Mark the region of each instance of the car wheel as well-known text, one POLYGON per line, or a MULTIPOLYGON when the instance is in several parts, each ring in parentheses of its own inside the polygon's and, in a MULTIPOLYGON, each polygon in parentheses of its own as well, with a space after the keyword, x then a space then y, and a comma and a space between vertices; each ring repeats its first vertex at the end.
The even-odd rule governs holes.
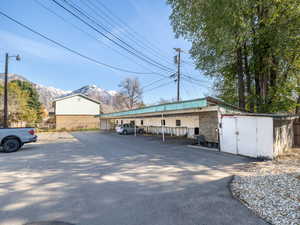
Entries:
POLYGON ((127 135, 128 131, 127 133, 127 130, 123 130, 122 134, 125 135, 127 135))
POLYGON ((4 140, 2 145, 3 149, 3 152, 8 153, 16 152, 17 151, 21 148, 22 144, 20 142, 17 138, 8 138, 4 140))
POLYGON ((145 133, 144 132, 141 128, 138 133, 141 134, 145 133))

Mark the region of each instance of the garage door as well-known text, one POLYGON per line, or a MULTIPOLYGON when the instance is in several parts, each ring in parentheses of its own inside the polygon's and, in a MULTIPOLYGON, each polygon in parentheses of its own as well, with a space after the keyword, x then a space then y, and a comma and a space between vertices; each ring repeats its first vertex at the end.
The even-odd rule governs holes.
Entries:
POLYGON ((273 119, 268 117, 248 116, 231 116, 223 116, 221 120, 220 135, 220 145, 221 151, 236 154, 253 157, 265 156, 266 157, 272 157, 273 145, 273 119))
POLYGON ((237 129, 236 126, 237 126, 236 122, 237 122, 235 117, 223 117, 222 119, 220 133, 220 147, 221 151, 230 153, 235 154, 237 154, 237 140, 236 133, 237 129))
POLYGON ((257 118, 253 117, 236 117, 237 131, 236 130, 237 146, 237 150, 238 154, 247 156, 256 157, 257 157, 257 133, 256 135, 257 129, 257 118))

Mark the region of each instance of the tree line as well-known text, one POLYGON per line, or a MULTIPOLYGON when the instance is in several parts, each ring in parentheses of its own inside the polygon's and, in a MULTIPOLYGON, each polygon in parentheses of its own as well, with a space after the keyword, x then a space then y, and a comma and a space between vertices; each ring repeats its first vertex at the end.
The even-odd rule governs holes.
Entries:
POLYGON ((202 70, 204 74, 213 78, 216 96, 231 104, 237 104, 241 108, 252 112, 269 113, 281 112, 300 113, 300 7, 299 0, 171 0, 167 0, 172 9, 170 20, 177 37, 181 36, 190 41, 192 45, 190 52, 195 62, 196 68, 202 70))
MULTIPOLYGON (((8 83, 8 96, 9 124, 22 122, 27 124, 31 126, 42 121, 44 112, 44 108, 42 104, 41 104, 39 100, 39 96, 36 90, 30 82, 18 80, 13 80, 8 83)), ((0 111, 1 113, 1 123, 3 116, 3 98, 4 88, 2 84, 0 86, 0 102, 2 107, 0 111)))

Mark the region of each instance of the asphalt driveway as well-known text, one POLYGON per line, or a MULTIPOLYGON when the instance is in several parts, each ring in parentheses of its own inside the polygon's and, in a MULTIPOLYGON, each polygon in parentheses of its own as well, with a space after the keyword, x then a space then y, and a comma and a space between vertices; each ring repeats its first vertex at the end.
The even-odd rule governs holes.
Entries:
POLYGON ((157 138, 147 137, 122 136, 114 134, 106 134, 98 132, 76 132, 56 139, 47 139, 44 135, 39 143, 28 145, 21 151, 10 154, 0 154, 0 225, 19 225, 29 222, 43 220, 59 220, 80 225, 233 225, 258 225, 266 223, 254 215, 231 196, 228 186, 233 172, 248 162, 250 159, 214 152, 191 148, 185 145, 176 143, 163 144, 157 138))

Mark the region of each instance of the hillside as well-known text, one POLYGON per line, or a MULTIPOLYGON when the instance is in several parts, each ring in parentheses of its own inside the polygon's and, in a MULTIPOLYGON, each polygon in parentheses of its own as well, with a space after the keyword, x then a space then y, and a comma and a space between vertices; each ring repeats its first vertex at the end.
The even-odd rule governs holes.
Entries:
MULTIPOLYGON (((9 80, 18 80, 27 81, 31 83, 35 87, 39 94, 39 98, 40 102, 44 105, 49 112, 51 112, 54 110, 52 104, 53 100, 59 97, 74 94, 80 93, 88 96, 89 97, 99 101, 102 103, 101 106, 103 112, 111 112, 126 109, 124 105, 120 105, 117 100, 118 96, 118 92, 113 90, 107 90, 100 88, 95 85, 86 85, 78 89, 72 91, 68 91, 60 89, 54 87, 50 87, 34 83, 30 81, 23 76, 15 74, 9 74, 9 80)), ((0 79, 3 83, 4 78, 4 74, 0 74, 0 79)))

